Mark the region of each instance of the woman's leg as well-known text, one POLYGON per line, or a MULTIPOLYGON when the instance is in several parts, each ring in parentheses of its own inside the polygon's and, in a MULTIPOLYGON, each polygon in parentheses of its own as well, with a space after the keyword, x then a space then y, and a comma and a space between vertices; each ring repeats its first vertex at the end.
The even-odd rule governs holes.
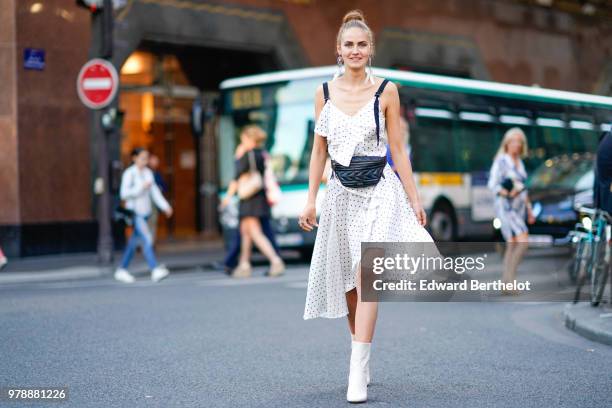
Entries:
MULTIPOLYGON (((356 306, 353 314, 354 318, 354 323, 353 323, 355 335, 352 344, 348 385, 347 392, 347 400, 350 402, 362 402, 367 400, 367 387, 370 382, 370 368, 369 364, 370 356, 371 344, 374 333, 378 310, 378 302, 363 302, 363 285, 368 285, 371 271, 362 271, 362 263, 360 262, 357 268, 356 281, 356 306), (366 284, 362 282, 362 272, 366 284)), ((366 267, 372 263, 367 261, 371 256, 375 256, 378 251, 372 251, 367 253, 363 256, 362 260, 366 267)), ((346 294, 347 298, 347 304, 351 305, 354 297, 350 291, 346 294)), ((349 307, 349 329, 351 324, 351 308, 349 307)))
POLYGON ((280 261, 280 259, 269 240, 267 239, 262 230, 259 218, 253 217, 247 217, 248 224, 248 228, 250 236, 252 240, 257 247, 271 263, 274 263, 280 261))
POLYGON ((270 242, 272 245, 274 249, 277 254, 281 254, 277 243, 276 240, 275 234, 269 217, 260 217, 260 221, 263 233, 270 242))
POLYGON ((513 255, 515 244, 514 236, 506 241, 505 249, 504 254, 503 263, 502 282, 509 282, 509 280, 511 265, 514 254, 513 255))
MULTIPOLYGON (((504 258, 504 274, 502 278, 502 282, 511 282, 515 280, 519 264, 528 248, 528 233, 524 232, 514 237, 508 242, 506 251, 507 252, 504 258)), ((503 293, 518 293, 514 291, 503 291, 503 293)))
POLYGON ((251 276, 252 272, 250 260, 252 249, 252 241, 249 230, 250 227, 248 218, 241 218, 240 221, 238 236, 240 248, 240 256, 238 262, 238 266, 231 272, 231 276, 235 278, 246 278, 251 276))
POLYGON ((132 234, 126 246, 120 265, 121 269, 127 269, 132 259, 138 245, 138 241, 140 240, 139 233, 134 225, 132 229, 132 234))
POLYGON ((239 264, 244 264, 250 262, 252 247, 252 240, 250 234, 250 224, 249 219, 252 217, 245 217, 240 220, 240 234, 241 240, 239 264))
POLYGON ((355 329, 355 317, 357 305, 357 290, 356 288, 349 291, 345 293, 347 303, 348 311, 348 316, 347 314, 349 329, 350 333, 354 341, 355 329))
POLYGON ((141 237, 143 254, 148 265, 150 269, 155 269, 158 265, 154 252, 153 247, 153 239, 148 227, 147 223, 144 217, 135 216, 134 220, 134 224, 135 232, 138 231, 138 235, 141 237))
POLYGON ((529 240, 528 233, 524 232, 516 236, 515 238, 513 255, 510 266, 511 266, 511 281, 515 279, 517 273, 518 267, 522 260, 525 253, 528 249, 528 244, 529 240))
POLYGON ((361 272, 361 263, 357 269, 357 277, 356 281, 357 285, 357 298, 355 318, 355 341, 366 343, 371 343, 374 333, 378 310, 378 302, 363 302, 362 297, 361 272))

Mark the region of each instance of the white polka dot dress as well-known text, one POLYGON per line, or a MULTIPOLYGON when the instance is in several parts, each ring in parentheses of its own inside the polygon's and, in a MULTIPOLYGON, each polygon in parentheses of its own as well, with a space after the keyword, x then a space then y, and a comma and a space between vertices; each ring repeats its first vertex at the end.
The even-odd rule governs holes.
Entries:
MULTIPOLYGON (((322 205, 308 281, 304 319, 310 319, 318 317, 335 318, 346 316, 348 312, 345 293, 356 287, 356 269, 360 260, 361 242, 433 242, 431 236, 418 222, 401 183, 387 163, 381 181, 375 186, 356 189, 344 187, 334 175, 330 178, 322 205)), ((321 111, 314 131, 327 139, 328 151, 332 159, 348 167, 352 156, 386 156, 387 137, 384 114, 379 111, 380 133, 380 144, 377 143, 373 98, 354 115, 347 115, 328 100, 321 111)))

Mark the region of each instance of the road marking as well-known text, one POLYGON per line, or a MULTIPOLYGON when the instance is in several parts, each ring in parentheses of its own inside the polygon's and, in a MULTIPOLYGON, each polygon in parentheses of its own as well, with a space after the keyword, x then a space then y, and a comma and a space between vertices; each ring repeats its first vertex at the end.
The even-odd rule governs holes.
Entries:
POLYGON ((286 287, 296 289, 306 289, 308 285, 308 282, 306 281, 300 281, 302 282, 289 283, 285 285, 286 287))
POLYGON ((293 276, 293 274, 289 276, 285 275, 280 277, 254 277, 242 279, 232 279, 228 278, 222 279, 213 279, 205 281, 197 282, 197 286, 237 286, 248 285, 267 284, 271 284, 293 282, 302 282, 307 278, 304 276, 293 276))

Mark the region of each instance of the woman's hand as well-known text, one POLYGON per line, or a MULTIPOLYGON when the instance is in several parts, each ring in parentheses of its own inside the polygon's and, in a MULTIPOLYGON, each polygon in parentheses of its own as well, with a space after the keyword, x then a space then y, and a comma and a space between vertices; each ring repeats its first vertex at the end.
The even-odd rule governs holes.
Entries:
POLYGON ((505 188, 501 188, 498 193, 499 195, 503 197, 507 197, 509 196, 509 192, 505 188))
POLYGON ((309 232, 312 231, 315 226, 318 226, 316 219, 316 207, 314 203, 308 203, 305 207, 298 219, 298 224, 302 230, 309 232))
POLYGON ((415 201, 411 203, 411 205, 417 219, 421 226, 425 226, 427 221, 426 214, 420 202, 415 200, 415 201))
POLYGON ((227 196, 221 201, 220 205, 220 209, 223 210, 230 204, 231 200, 232 197, 227 196))
POLYGON ((527 221, 529 225, 534 224, 536 220, 534 215, 531 209, 532 208, 528 208, 527 213, 527 221))
POLYGON ((514 198, 521 192, 515 189, 514 189, 510 191, 508 195, 510 198, 514 198))

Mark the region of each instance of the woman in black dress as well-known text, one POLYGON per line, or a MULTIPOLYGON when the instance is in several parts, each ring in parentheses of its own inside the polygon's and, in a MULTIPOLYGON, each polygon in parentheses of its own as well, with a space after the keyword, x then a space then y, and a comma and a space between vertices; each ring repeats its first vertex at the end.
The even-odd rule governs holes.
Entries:
MULTIPOLYGON (((270 242, 262 231, 261 220, 269 219, 271 215, 271 210, 267 199, 265 186, 247 199, 241 199, 239 204, 240 232, 242 237, 240 258, 238 266, 232 273, 232 277, 247 277, 251 275, 251 269, 250 260, 253 242, 267 258, 271 264, 268 276, 278 276, 284 272, 285 266, 282 260, 277 254, 270 242)), ((262 180, 264 178, 266 159, 267 154, 262 147, 267 135, 260 127, 252 125, 244 128, 241 135, 245 152, 236 164, 236 179, 239 185, 249 177, 249 172, 255 170, 260 173, 262 180)))

